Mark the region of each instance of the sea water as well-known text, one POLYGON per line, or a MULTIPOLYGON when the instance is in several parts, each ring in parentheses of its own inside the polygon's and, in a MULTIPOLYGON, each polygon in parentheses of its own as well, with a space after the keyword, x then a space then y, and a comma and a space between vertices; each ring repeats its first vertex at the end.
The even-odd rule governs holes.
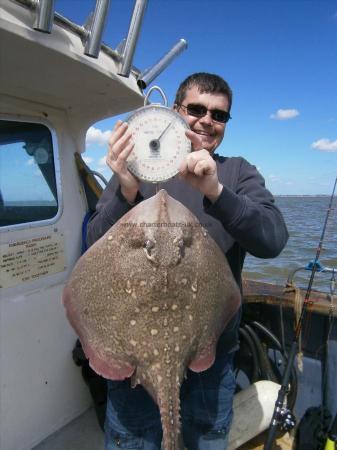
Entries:
MULTIPOLYGON (((278 257, 271 259, 260 259, 250 255, 246 257, 243 274, 244 278, 282 285, 286 284, 289 273, 296 268, 303 267, 315 259, 318 246, 321 236, 330 200, 330 196, 278 196, 276 200, 276 204, 282 212, 290 235, 287 245, 278 257)), ((327 224, 325 235, 319 261, 324 266, 336 269, 336 296, 337 294, 337 197, 334 197, 331 210, 327 224)), ((332 277, 332 273, 322 273, 316 272, 312 288, 326 292, 330 292, 330 281, 332 277)), ((306 288, 311 274, 309 270, 302 270, 296 273, 294 280, 298 287, 306 288)))

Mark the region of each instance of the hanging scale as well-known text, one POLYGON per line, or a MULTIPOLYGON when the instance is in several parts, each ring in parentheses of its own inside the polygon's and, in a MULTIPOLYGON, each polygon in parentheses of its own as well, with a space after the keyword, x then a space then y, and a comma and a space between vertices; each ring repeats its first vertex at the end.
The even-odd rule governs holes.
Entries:
POLYGON ((144 100, 144 106, 133 112, 126 120, 134 142, 134 148, 127 160, 128 168, 137 178, 145 182, 154 183, 163 182, 168 180, 177 174, 180 163, 191 150, 191 141, 186 137, 185 132, 189 127, 182 117, 175 111, 167 107, 167 100, 163 91, 157 86, 153 86, 148 92, 144 100), (148 99, 150 95, 156 89, 161 95, 165 105, 155 103, 148 105, 148 99))

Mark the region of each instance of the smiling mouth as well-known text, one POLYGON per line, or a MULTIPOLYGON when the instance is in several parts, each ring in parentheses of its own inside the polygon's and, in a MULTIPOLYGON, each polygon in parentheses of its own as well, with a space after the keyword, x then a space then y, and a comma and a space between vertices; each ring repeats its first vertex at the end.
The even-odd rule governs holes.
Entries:
POLYGON ((208 137, 212 137, 213 135, 204 131, 200 130, 194 130, 195 133, 199 135, 208 137))

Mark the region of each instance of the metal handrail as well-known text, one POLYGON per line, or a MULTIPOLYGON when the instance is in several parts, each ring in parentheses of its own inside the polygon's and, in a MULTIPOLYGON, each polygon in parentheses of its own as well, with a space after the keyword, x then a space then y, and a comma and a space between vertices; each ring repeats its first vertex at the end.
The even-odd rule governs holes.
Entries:
POLYGON ((103 29, 109 5, 110 0, 96 0, 95 12, 91 13, 86 24, 82 25, 78 25, 60 14, 54 10, 54 0, 11 0, 27 8, 37 11, 37 17, 42 16, 43 22, 43 26, 34 25, 39 30, 50 34, 53 23, 53 21, 58 24, 79 36, 84 46, 84 53, 88 56, 96 58, 101 50, 121 66, 118 75, 128 78, 131 72, 136 77, 138 86, 143 91, 181 52, 187 48, 187 40, 181 39, 159 60, 151 67, 145 70, 141 70, 132 64, 133 57, 148 0, 136 0, 134 10, 131 19, 127 36, 117 48, 113 49, 101 41, 103 29), (43 7, 43 15, 38 11, 43 7))
MULTIPOLYGON (((295 269, 290 272, 287 279, 287 284, 291 284, 296 273, 299 271, 303 270, 312 271, 313 265, 313 261, 312 261, 305 266, 302 266, 295 269)), ((316 264, 316 272, 325 273, 332 273, 332 274, 336 273, 337 276, 337 269, 333 267, 328 267, 324 266, 318 261, 316 264)))
MULTIPOLYGON (((55 11, 54 16, 54 21, 60 25, 68 29, 76 34, 83 40, 87 37, 88 31, 84 26, 76 24, 67 18, 55 11)), ((116 62, 120 63, 122 59, 121 55, 115 50, 103 43, 101 45, 101 49, 116 62)), ((30 9, 36 9, 36 0, 14 0, 15 2, 20 4, 30 9)), ((141 71, 133 66, 132 71, 138 77, 141 71)))
POLYGON ((108 183, 107 179, 100 173, 101 172, 95 171, 90 169, 89 172, 91 174, 95 176, 100 179, 101 179, 101 180, 105 185, 106 187, 108 183))

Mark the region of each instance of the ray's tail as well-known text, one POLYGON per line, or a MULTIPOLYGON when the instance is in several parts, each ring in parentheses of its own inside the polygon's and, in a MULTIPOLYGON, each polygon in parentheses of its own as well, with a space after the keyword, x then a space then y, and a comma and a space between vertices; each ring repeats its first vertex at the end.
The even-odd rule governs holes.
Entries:
POLYGON ((179 385, 175 382, 173 386, 168 383, 167 385, 162 387, 158 393, 158 405, 160 410, 163 434, 162 450, 184 450, 184 446, 182 437, 182 433, 180 413, 180 382, 179 385))
POLYGON ((180 413, 180 389, 184 374, 184 370, 182 369, 175 371, 170 366, 165 373, 153 366, 148 372, 149 376, 146 381, 143 379, 142 383, 144 387, 152 396, 158 405, 160 413, 163 433, 162 450, 184 450, 185 447, 183 443, 181 422, 180 413))

